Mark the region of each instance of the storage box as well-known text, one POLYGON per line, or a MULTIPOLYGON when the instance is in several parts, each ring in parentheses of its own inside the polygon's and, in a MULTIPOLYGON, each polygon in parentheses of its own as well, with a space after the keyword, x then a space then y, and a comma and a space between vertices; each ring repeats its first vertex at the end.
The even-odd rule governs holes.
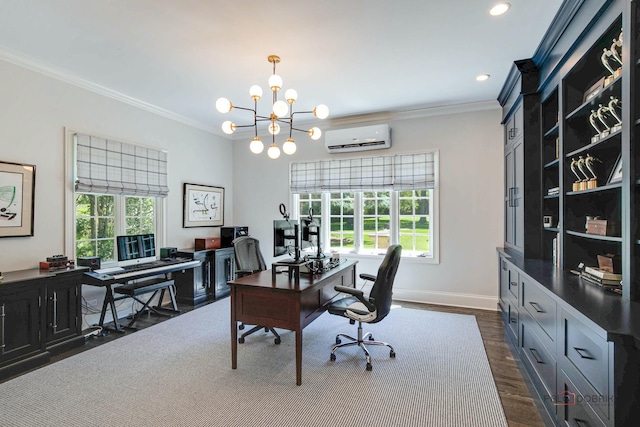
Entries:
POLYGON ((195 250, 220 249, 221 245, 221 239, 218 237, 212 237, 208 238, 195 238, 195 250))
POLYGON ((586 230, 587 234, 591 234, 605 236, 613 236, 615 233, 615 225, 613 221, 597 219, 589 219, 586 223, 586 230))
POLYGON ((621 273, 621 257, 617 255, 609 254, 603 255, 597 255, 598 267, 602 270, 617 274, 621 273))

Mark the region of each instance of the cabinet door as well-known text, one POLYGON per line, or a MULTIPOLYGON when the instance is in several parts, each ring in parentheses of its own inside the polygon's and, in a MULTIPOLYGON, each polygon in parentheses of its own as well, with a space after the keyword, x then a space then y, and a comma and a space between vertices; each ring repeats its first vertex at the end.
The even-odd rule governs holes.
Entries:
POLYGON ((9 360, 23 356, 33 352, 38 352, 41 346, 40 333, 40 288, 38 287, 0 294, 0 363, 9 360))
POLYGON ((56 343, 67 338, 80 335, 80 297, 79 284, 77 280, 75 277, 51 279, 47 284, 46 305, 46 341, 47 345, 56 343))
POLYGON ((513 207, 513 193, 515 185, 515 174, 514 167, 515 163, 514 158, 514 152, 512 148, 509 148, 505 153, 505 242, 510 245, 514 245, 514 219, 515 211, 513 207))
POLYGON ((513 230, 514 235, 513 242, 514 246, 520 249, 524 249, 524 145, 522 140, 521 140, 515 144, 513 150, 514 154, 513 157, 514 163, 513 167, 514 181, 514 186, 512 199, 514 211, 513 215, 514 219, 513 230))
POLYGON ((235 267, 233 247, 226 249, 215 250, 214 273, 214 283, 212 283, 212 289, 214 290, 216 299, 228 295, 230 292, 227 282, 233 280, 235 267))

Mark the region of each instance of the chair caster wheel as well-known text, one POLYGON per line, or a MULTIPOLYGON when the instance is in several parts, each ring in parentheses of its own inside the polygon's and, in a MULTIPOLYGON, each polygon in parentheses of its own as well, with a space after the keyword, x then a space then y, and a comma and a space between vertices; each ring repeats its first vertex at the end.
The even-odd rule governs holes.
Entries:
POLYGON ((369 338, 369 341, 374 341, 374 337, 373 336, 369 336, 368 340, 369 338))
POLYGON ((372 371, 372 365, 371 363, 367 363, 366 368, 367 371, 372 371))
POLYGON ((395 358, 396 357, 396 353, 394 351, 390 351, 390 356, 391 358, 395 358))
POLYGON ((336 355, 335 354, 331 354, 330 356, 330 360, 333 361, 337 360, 336 359, 336 355))
POLYGON ((244 328, 244 324, 240 324, 238 328, 239 330, 243 330, 244 328))
POLYGON ((336 338, 335 342, 337 343, 335 344, 339 344, 343 341, 340 340, 342 339, 336 338))
POLYGON ((238 339, 238 343, 243 344, 245 341, 245 339, 241 337, 239 338, 238 339))
POLYGON ((280 338, 276 338, 275 340, 274 338, 274 343, 277 345, 281 343, 281 339, 280 338))

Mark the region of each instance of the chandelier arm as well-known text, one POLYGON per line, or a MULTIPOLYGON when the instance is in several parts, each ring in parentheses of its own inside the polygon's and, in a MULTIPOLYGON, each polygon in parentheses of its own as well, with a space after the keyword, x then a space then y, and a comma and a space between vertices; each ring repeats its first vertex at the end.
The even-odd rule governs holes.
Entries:
POLYGON ((256 109, 254 109, 233 105, 233 108, 235 108, 243 110, 250 111, 254 112, 254 114, 256 113, 256 109))

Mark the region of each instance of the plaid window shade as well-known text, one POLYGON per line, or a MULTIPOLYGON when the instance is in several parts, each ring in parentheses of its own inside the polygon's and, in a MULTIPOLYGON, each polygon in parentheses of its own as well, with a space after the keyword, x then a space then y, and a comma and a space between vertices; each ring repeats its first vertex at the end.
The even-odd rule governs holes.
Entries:
POLYGON ((77 191, 106 194, 120 194, 138 196, 167 197, 169 190, 167 184, 167 153, 159 150, 134 145, 83 134, 75 134, 76 150, 76 178, 75 187, 77 191))
POLYGON ((291 164, 290 183, 290 190, 294 193, 305 193, 347 191, 404 190, 417 189, 428 189, 435 188, 435 157, 433 153, 425 153, 376 157, 333 160, 324 160, 291 164))

